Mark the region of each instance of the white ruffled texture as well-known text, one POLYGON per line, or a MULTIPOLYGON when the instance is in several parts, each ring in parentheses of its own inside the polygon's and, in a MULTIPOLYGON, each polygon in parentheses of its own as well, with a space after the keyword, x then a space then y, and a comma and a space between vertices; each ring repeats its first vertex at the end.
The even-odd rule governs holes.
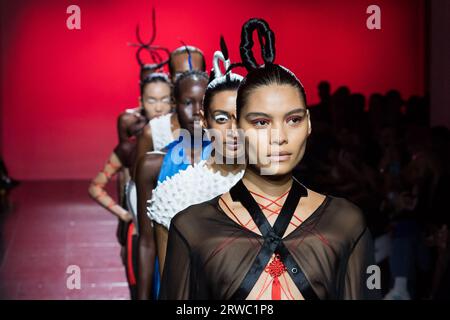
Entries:
POLYGON ((225 177, 219 172, 214 172, 207 167, 205 160, 193 165, 189 165, 187 169, 179 172, 173 176, 158 184, 157 188, 153 190, 152 197, 148 202, 147 213, 151 219, 169 229, 171 220, 177 213, 192 205, 207 201, 229 191, 243 176, 245 170, 242 170, 236 174, 230 173, 225 177))
POLYGON ((162 149, 174 140, 171 128, 171 113, 150 120, 150 126, 152 134, 153 149, 157 151, 162 149))

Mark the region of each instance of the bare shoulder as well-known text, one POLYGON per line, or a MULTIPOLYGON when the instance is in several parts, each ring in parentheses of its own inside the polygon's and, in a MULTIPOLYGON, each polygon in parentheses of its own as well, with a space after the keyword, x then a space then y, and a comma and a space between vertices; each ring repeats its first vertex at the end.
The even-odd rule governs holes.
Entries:
POLYGON ((138 118, 140 114, 139 112, 139 108, 129 108, 131 109, 127 109, 119 114, 118 119, 119 123, 124 124, 125 124, 136 119, 137 116, 138 118))
POLYGON ((170 120, 171 124, 171 128, 172 132, 180 128, 180 126, 177 114, 178 113, 174 112, 171 115, 170 120))
POLYGON ((136 180, 144 181, 147 180, 154 180, 158 177, 161 166, 164 158, 164 154, 162 153, 148 152, 138 159, 136 167, 136 180))
POLYGON ((144 138, 144 139, 149 138, 147 139, 151 139, 152 135, 151 124, 149 121, 143 128, 142 132, 140 136, 144 138))
POLYGON ((134 109, 128 109, 123 112, 118 116, 117 123, 117 127, 119 135, 119 138, 121 141, 125 139, 129 136, 130 136, 130 128, 142 118, 142 117, 139 112, 138 108, 134 109))
POLYGON ((145 145, 148 150, 149 145, 150 146, 152 146, 152 131, 150 122, 146 123, 148 124, 145 124, 137 137, 138 141, 139 144, 144 145, 145 145))

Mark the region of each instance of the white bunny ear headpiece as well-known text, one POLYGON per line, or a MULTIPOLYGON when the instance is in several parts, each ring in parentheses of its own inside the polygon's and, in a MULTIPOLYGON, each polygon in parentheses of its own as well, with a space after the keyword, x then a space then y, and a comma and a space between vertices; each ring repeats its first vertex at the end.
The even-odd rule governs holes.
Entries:
POLYGON ((229 58, 227 59, 226 60, 222 51, 216 51, 214 54, 213 59, 213 63, 214 73, 216 78, 221 77, 223 77, 230 66, 231 63, 229 58), (225 73, 222 72, 220 68, 220 61, 222 61, 225 71, 225 73))
POLYGON ((208 90, 214 89, 217 85, 224 83, 228 81, 237 81, 241 82, 244 79, 243 76, 233 73, 229 72, 227 74, 216 78, 208 84, 207 89, 208 90))
POLYGON ((228 50, 224 40, 223 36, 221 36, 220 43, 221 51, 215 51, 213 58, 213 70, 214 78, 208 85, 207 89, 212 89, 218 85, 227 81, 242 81, 243 77, 239 75, 232 73, 230 69, 231 64, 228 53, 228 50), (222 62, 224 69, 223 73, 220 66, 220 62, 222 62))

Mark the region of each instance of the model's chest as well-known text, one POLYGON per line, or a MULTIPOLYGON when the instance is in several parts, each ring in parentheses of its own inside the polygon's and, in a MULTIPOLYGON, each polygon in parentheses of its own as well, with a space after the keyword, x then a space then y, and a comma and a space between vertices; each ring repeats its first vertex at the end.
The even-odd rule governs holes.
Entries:
POLYGON ((281 299, 303 299, 302 294, 290 275, 292 271, 296 273, 301 271, 314 287, 320 288, 323 296, 327 296, 329 292, 334 291, 339 275, 345 264, 346 258, 346 244, 339 238, 330 233, 318 231, 313 228, 302 230, 296 230, 294 234, 282 241, 284 248, 288 250, 291 257, 298 266, 296 270, 281 270, 287 266, 273 264, 275 254, 278 250, 271 254, 268 262, 263 265, 258 261, 258 256, 264 245, 264 237, 254 236, 248 232, 230 228, 203 238, 203 241, 196 246, 194 257, 197 275, 214 296, 221 299, 228 298, 241 286, 248 273, 255 273, 255 284, 248 297, 252 299, 271 299, 272 285, 279 282, 281 299), (278 272, 273 272, 269 267, 271 263, 278 272))

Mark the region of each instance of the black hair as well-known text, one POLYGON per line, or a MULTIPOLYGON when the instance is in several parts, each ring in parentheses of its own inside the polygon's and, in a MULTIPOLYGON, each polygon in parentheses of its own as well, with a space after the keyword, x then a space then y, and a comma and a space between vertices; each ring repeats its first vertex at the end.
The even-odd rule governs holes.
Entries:
POLYGON ((142 64, 140 70, 140 74, 139 76, 140 82, 143 82, 145 78, 154 73, 162 73, 163 70, 162 69, 167 62, 163 62, 165 63, 157 64, 142 64))
POLYGON ((208 111, 213 98, 216 94, 220 92, 229 90, 233 91, 237 91, 241 83, 241 80, 228 78, 227 81, 222 82, 218 84, 212 88, 207 87, 209 88, 206 89, 203 101, 203 106, 205 117, 206 119, 208 116, 208 111))
POLYGON ((143 99, 144 90, 147 84, 159 82, 165 83, 171 87, 171 83, 168 77, 165 73, 154 73, 147 75, 140 83, 140 91, 141 99, 143 99))
POLYGON ((173 96, 176 102, 178 100, 180 93, 180 89, 181 83, 185 80, 189 78, 195 77, 202 78, 207 81, 208 81, 208 75, 206 72, 195 70, 190 70, 182 73, 177 79, 174 86, 173 91, 173 96))
POLYGON ((248 97, 251 91, 262 86, 267 86, 272 84, 283 85, 289 85, 298 89, 306 106, 306 94, 303 86, 297 77, 290 71, 284 67, 274 63, 275 57, 275 37, 274 33, 270 28, 267 22, 262 19, 254 18, 249 20, 243 25, 241 35, 240 53, 243 65, 247 69, 248 73, 242 82, 238 90, 237 99, 237 117, 239 118, 240 112, 247 102, 248 97), (261 53, 264 65, 258 65, 255 58, 252 50, 254 45, 253 38, 253 33, 256 29, 261 48, 261 53))
POLYGON ((183 53, 187 53, 190 58, 192 53, 197 53, 201 55, 202 61, 201 71, 205 72, 206 68, 206 63, 205 58, 203 53, 200 49, 193 46, 192 46, 183 45, 183 46, 178 48, 171 52, 169 58, 168 62, 169 72, 172 77, 174 74, 174 72, 172 64, 173 58, 178 55, 183 53))
POLYGON ((205 118, 207 118, 209 114, 209 108, 213 98, 217 93, 228 90, 233 91, 237 91, 240 85, 243 78, 239 75, 234 74, 230 71, 238 64, 231 65, 229 57, 228 49, 223 36, 221 36, 220 41, 220 46, 221 50, 215 52, 213 60, 213 66, 214 66, 211 70, 207 89, 206 89, 203 101, 203 107, 205 118), (226 70, 223 74, 219 66, 219 61, 222 61, 226 70))

